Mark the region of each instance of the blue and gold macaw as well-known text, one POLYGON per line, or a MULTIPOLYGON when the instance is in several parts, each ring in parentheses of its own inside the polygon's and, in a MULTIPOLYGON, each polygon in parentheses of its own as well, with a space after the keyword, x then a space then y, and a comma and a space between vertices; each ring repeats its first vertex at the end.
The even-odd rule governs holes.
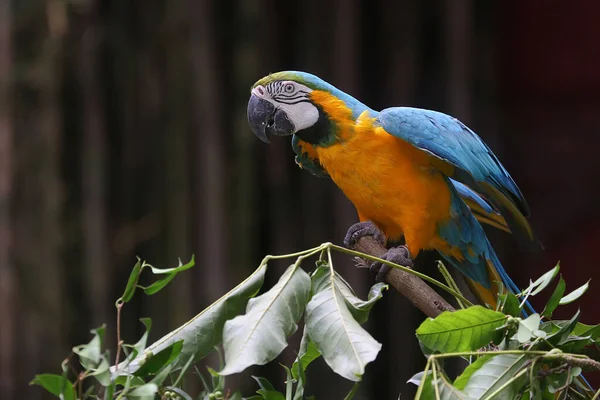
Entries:
MULTIPOLYGON (((389 249, 384 258, 402 265, 413 265, 412 260, 423 250, 436 250, 451 264, 462 272, 480 301, 496 307, 498 292, 494 282, 501 282, 510 290, 517 291, 517 287, 505 272, 479 222, 510 232, 523 247, 538 247, 528 220, 529 208, 517 185, 487 145, 470 129, 457 119, 439 112, 405 107, 394 107, 378 112, 317 77, 304 72, 287 71, 270 74, 253 85, 248 106, 248 119, 253 132, 263 141, 268 142, 268 135, 291 136, 297 164, 318 176, 329 176, 356 207, 360 222, 351 228, 346 238, 347 245, 367 234, 385 238, 388 243, 404 239, 404 245, 389 249)), ((387 270, 375 264, 380 281, 387 270)))

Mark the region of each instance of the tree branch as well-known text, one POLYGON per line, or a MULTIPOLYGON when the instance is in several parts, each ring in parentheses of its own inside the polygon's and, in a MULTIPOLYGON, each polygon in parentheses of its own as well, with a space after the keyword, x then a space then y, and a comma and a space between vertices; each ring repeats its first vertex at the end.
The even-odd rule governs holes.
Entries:
MULTIPOLYGON (((420 278, 411 274, 395 268, 388 272, 385 281, 410 301, 413 305, 419 309, 429 317, 435 317, 444 311, 456 311, 453 307, 420 278)), ((352 249, 364 253, 377 257, 381 257, 386 253, 387 249, 378 242, 372 236, 364 236, 358 240, 352 249)))

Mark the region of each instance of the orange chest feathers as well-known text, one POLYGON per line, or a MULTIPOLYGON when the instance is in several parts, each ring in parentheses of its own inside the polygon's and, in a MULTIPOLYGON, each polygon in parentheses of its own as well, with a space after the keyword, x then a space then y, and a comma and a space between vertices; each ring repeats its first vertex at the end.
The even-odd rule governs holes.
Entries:
POLYGON ((373 120, 364 113, 356 122, 340 125, 339 142, 327 147, 313 147, 306 143, 301 143, 302 148, 315 158, 329 174, 332 179, 356 207, 361 220, 371 220, 377 224, 389 238, 398 238, 411 231, 417 232, 420 239, 417 247, 430 248, 439 222, 448 218, 450 206, 450 195, 447 184, 442 175, 431 167, 430 155, 417 149, 408 143, 389 134, 380 127, 373 125, 373 120))

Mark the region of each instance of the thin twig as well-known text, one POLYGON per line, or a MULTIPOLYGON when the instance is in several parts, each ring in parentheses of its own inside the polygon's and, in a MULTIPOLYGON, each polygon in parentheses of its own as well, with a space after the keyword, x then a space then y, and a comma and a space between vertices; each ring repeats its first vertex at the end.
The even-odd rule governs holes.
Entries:
MULTIPOLYGON (((416 276, 416 271, 407 272, 397 268, 392 268, 387 275, 385 279, 390 285, 409 300, 413 305, 419 309, 429 317, 435 317, 444 311, 455 311, 455 309, 423 280, 420 276, 416 276)), ((380 259, 385 253, 388 250, 373 238, 368 235, 359 239, 351 250, 332 245, 335 250, 346 252, 356 256, 362 256, 359 254, 355 254, 355 251, 380 259)), ((453 289, 442 284, 445 290, 450 292, 458 298, 463 296, 456 292, 453 289)), ((471 304, 465 298, 465 304, 471 304)))
POLYGON ((118 301, 117 304, 117 315, 116 319, 117 331, 117 345, 115 361, 115 370, 119 369, 118 368, 119 361, 121 349, 121 347, 123 343, 121 339, 121 311, 124 304, 122 301, 118 301))

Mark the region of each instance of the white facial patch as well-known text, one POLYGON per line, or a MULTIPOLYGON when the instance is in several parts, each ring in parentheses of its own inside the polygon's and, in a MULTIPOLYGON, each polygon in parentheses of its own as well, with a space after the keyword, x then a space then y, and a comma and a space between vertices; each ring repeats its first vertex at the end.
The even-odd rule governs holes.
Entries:
POLYGON ((309 95, 312 90, 306 86, 292 81, 276 81, 270 83, 265 86, 257 86, 252 90, 252 94, 270 102, 277 108, 285 112, 295 128, 294 133, 312 126, 316 123, 319 117, 318 110, 309 99, 309 95))

